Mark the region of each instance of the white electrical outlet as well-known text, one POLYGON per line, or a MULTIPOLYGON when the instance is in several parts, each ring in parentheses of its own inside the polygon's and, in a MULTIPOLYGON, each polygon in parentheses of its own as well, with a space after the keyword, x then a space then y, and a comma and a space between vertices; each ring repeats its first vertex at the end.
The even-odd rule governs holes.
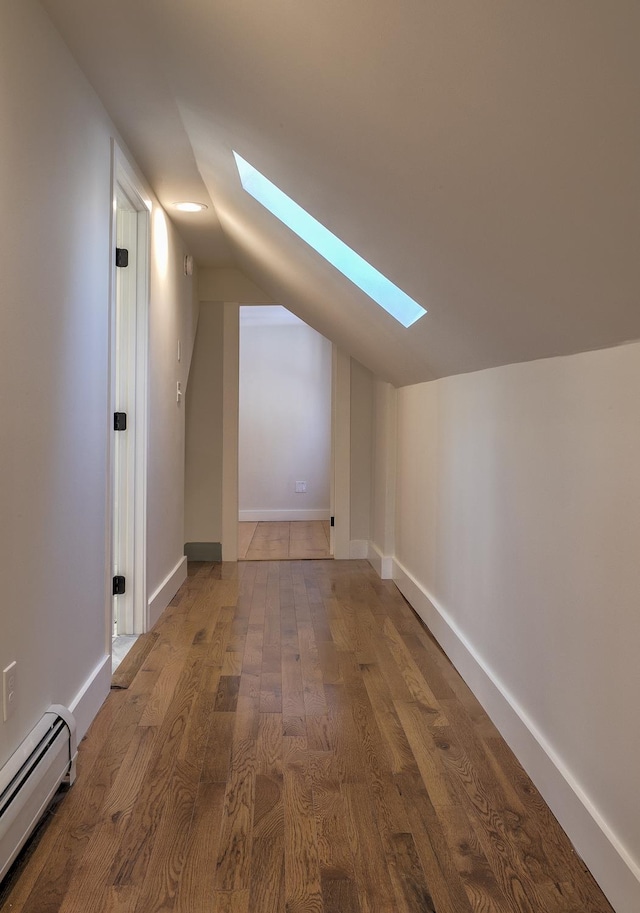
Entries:
POLYGON ((295 493, 306 493, 307 485, 306 481, 295 481, 295 493))
POLYGON ((5 723, 15 710, 17 699, 17 664, 15 661, 3 670, 3 718, 5 723))

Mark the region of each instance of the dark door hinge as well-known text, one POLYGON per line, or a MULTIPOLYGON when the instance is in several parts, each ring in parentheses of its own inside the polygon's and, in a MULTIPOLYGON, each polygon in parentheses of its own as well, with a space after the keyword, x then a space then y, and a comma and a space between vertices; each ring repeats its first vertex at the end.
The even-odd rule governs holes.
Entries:
POLYGON ((116 254, 115 261, 116 267, 123 268, 128 267, 129 261, 129 253, 128 249, 122 248, 116 248, 116 254))
POLYGON ((121 595, 125 593, 125 577, 121 575, 117 575, 113 577, 113 587, 112 591, 114 596, 117 595, 121 595))
POLYGON ((124 412, 114 412, 114 431, 125 431, 127 428, 127 414, 124 412))
POLYGON ((333 527, 335 526, 335 517, 332 516, 330 519, 330 526, 333 527))

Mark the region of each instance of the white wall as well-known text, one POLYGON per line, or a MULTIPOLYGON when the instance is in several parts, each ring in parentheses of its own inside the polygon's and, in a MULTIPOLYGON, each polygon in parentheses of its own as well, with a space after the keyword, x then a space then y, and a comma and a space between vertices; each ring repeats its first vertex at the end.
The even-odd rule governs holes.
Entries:
POLYGON ((232 302, 225 302, 223 316, 223 368, 222 425, 223 450, 222 457, 222 561, 238 561, 238 461, 239 415, 239 304, 232 302))
POLYGON ((240 309, 240 394, 239 455, 239 516, 241 520, 284 520, 329 518, 329 504, 331 433, 331 345, 325 338, 281 308, 244 308, 240 309), (306 481, 307 493, 295 493, 295 481, 306 481))
POLYGON ((350 374, 350 394, 351 400, 350 421, 350 557, 367 557, 370 534, 372 473, 372 442, 374 387, 374 377, 368 369, 352 358, 350 374))
POLYGON ((395 548, 395 513, 397 429, 396 425, 397 389, 390 384, 375 377, 373 394, 371 496, 370 537, 368 555, 370 561, 383 579, 391 579, 393 572, 392 564, 395 548))
POLYGON ((198 319, 197 269, 191 278, 184 275, 184 257, 187 251, 174 226, 160 207, 156 206, 153 213, 151 247, 148 390, 149 394, 147 523, 147 589, 150 607, 150 622, 154 624, 186 575, 186 563, 183 558, 184 541, 185 411, 184 397, 188 379, 198 319), (177 385, 178 381, 184 394, 177 402, 177 385))
POLYGON ((401 588, 427 621, 488 708, 542 790, 619 913, 640 909, 640 796, 638 770, 640 751, 640 661, 640 615, 638 599, 640 591, 640 343, 620 348, 505 367, 398 390, 398 471, 395 575, 401 588))
POLYGON ((201 301, 216 302, 234 302, 240 304, 262 305, 274 303, 272 299, 241 270, 235 267, 221 267, 217 268, 204 268, 199 271, 198 284, 199 296, 201 301))
POLYGON ((219 302, 203 302, 201 306, 193 358, 186 396, 187 433, 186 442, 185 503, 185 542, 222 542, 222 464, 223 444, 222 425, 223 403, 223 326, 224 304, 219 302))
MULTIPOLYGON (((111 138, 116 133, 104 110, 39 5, 31 0, 11 0, 0 5, 0 165, 2 306, 0 310, 0 453, 1 479, 0 570, 3 591, 0 612, 0 670, 16 659, 19 683, 16 713, 6 724, 0 720, 0 766, 53 701, 73 706, 79 715, 81 735, 108 690, 110 674, 108 654, 107 473, 109 431, 109 301, 111 189, 111 138)), ((187 367, 194 317, 191 283, 177 273, 183 250, 170 226, 166 236, 167 270, 161 274, 157 257, 151 275, 150 358, 148 585, 150 595, 175 568, 182 554, 181 411, 175 402, 175 383, 187 367), (178 366, 174 345, 179 332, 187 359, 178 366)))

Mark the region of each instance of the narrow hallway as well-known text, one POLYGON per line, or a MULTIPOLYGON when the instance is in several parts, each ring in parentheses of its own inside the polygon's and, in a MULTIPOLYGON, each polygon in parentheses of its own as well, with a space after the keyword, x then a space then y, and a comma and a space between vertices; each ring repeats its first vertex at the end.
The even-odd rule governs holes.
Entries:
POLYGON ((37 840, 3 886, 0 901, 2 913, 154 913, 161 910, 194 913, 489 913, 611 913, 611 909, 542 799, 464 683, 391 582, 379 580, 366 561, 293 561, 191 565, 190 576, 143 645, 130 653, 129 686, 112 691, 80 748, 78 780, 37 833, 37 840))

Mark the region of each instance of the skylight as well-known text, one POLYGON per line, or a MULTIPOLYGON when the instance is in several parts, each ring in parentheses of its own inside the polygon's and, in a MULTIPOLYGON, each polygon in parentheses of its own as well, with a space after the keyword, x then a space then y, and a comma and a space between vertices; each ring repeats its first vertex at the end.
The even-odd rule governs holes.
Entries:
POLYGON ((234 151, 234 156, 243 188, 255 199, 405 327, 409 327, 425 314, 426 310, 395 285, 314 218, 234 151))

